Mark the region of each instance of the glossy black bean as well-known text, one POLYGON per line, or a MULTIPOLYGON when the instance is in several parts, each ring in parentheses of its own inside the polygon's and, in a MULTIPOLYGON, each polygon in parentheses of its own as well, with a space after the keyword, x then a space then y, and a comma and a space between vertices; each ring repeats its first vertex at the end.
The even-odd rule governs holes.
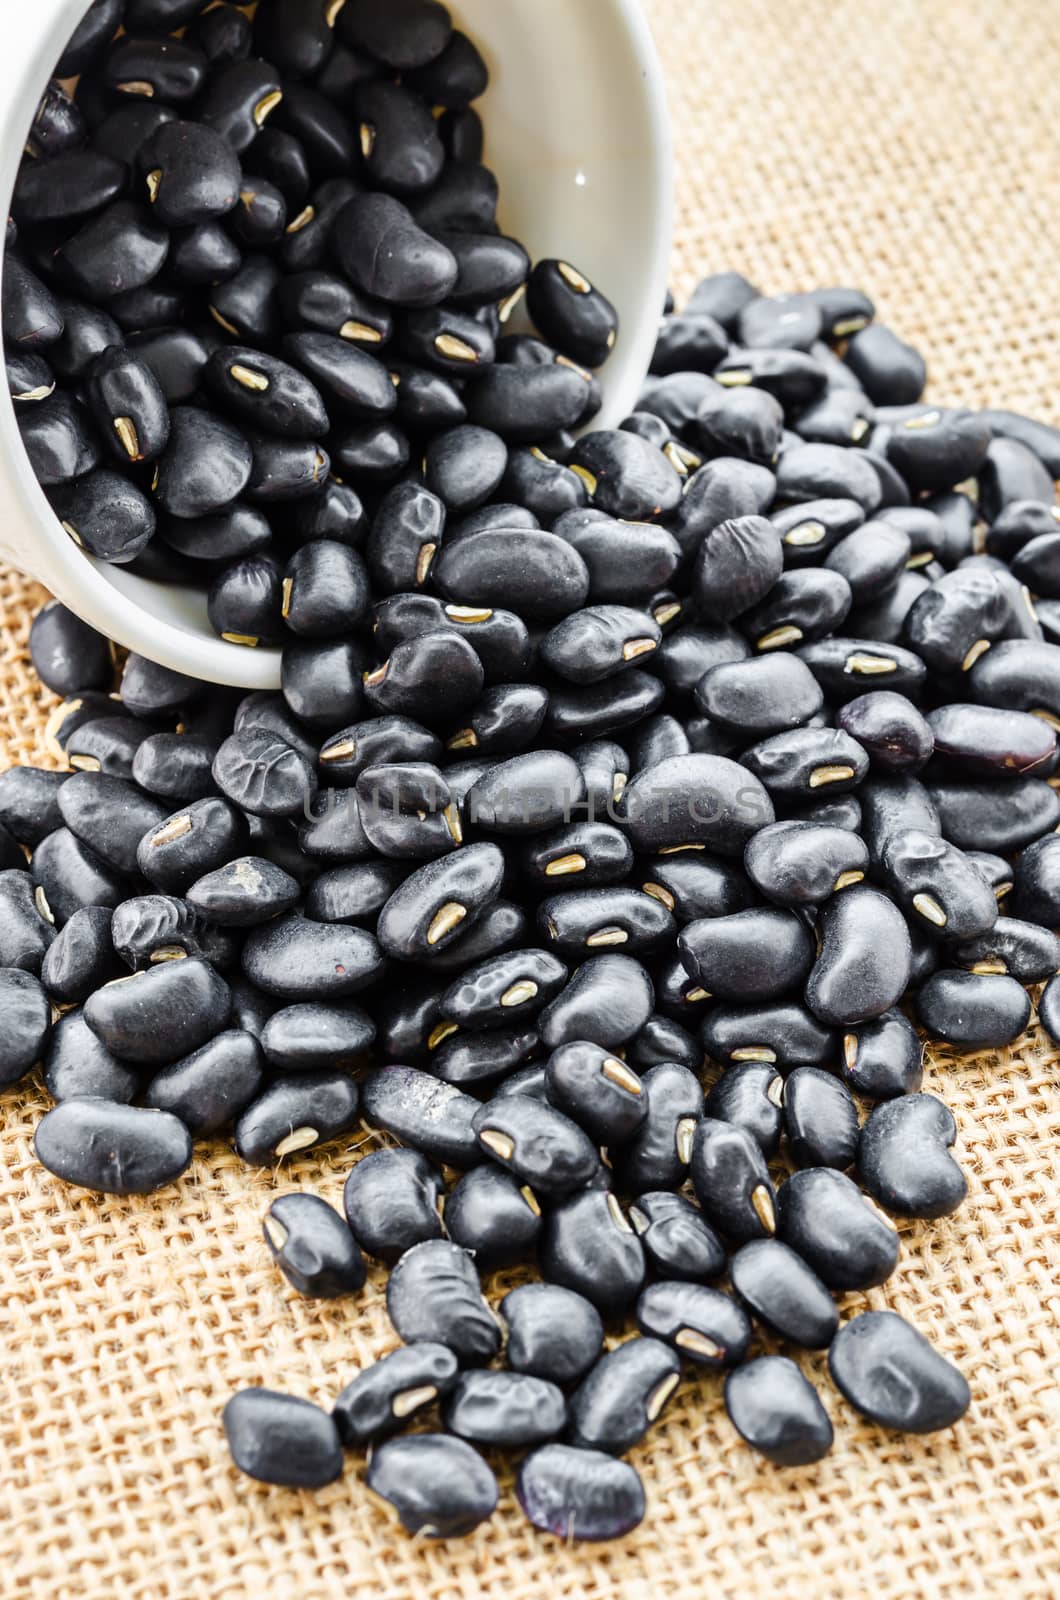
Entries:
POLYGON ((723 856, 740 855, 757 829, 773 821, 773 805, 759 780, 746 769, 721 756, 691 755, 671 758, 638 775, 624 788, 617 807, 618 821, 628 829, 635 848, 642 851, 660 851, 665 854, 677 851, 707 849, 723 856))
POLYGON ((508 457, 507 447, 499 436, 488 429, 467 424, 439 433, 428 443, 423 458, 424 479, 428 490, 437 495, 451 513, 466 512, 480 505, 495 493, 503 477, 508 457))
POLYGON ((532 1256, 541 1227, 541 1207, 531 1186, 491 1165, 484 1165, 467 1172, 457 1183, 445 1204, 445 1227, 449 1238, 472 1255, 480 1272, 492 1271, 524 1261, 532 1256))
POLYGON ((1009 709, 952 702, 929 713, 928 720, 933 734, 935 753, 959 772, 1002 777, 1030 774, 1048 775, 1056 749, 1056 733, 1041 717, 1009 709))
POLYGON ((250 21, 234 4, 225 3, 214 6, 208 11, 200 12, 189 25, 186 36, 192 40, 204 55, 211 71, 219 71, 236 62, 245 60, 250 54, 252 46, 252 33, 250 21))
POLYGON ((806 1004, 823 1023, 834 1025, 862 1022, 888 1009, 901 997, 909 980, 912 956, 908 929, 901 913, 892 901, 875 889, 859 884, 828 900, 821 910, 819 926, 821 950, 806 985, 806 1004))
POLYGON ((59 792, 59 809, 64 824, 103 862, 123 873, 135 873, 137 869, 137 851, 143 835, 158 828, 168 815, 164 803, 142 795, 134 784, 124 779, 88 771, 75 773, 59 792))
POLYGON ((362 1370, 340 1393, 332 1412, 340 1437, 347 1448, 370 1446, 396 1432, 403 1426, 405 1420, 450 1391, 457 1380, 459 1368, 454 1354, 444 1345, 424 1342, 395 1350, 362 1370))
POLYGON ((587 1041, 572 1041, 552 1053, 547 1064, 545 1081, 549 1100, 577 1122, 596 1143, 607 1145, 624 1143, 634 1135, 647 1116, 647 1097, 638 1075, 603 1048, 587 1041))
POLYGON ((991 887, 959 849, 936 836, 915 829, 889 837, 880 854, 880 871, 893 896, 915 925, 918 919, 927 931, 948 939, 969 939, 989 932, 997 919, 997 902, 991 887))
POLYGON ((885 679, 888 687, 911 698, 919 696, 927 674, 923 660, 913 652, 898 645, 878 643, 870 639, 834 636, 798 647, 797 655, 808 668, 829 699, 841 704, 866 692, 866 685, 875 680, 885 679))
MULTIPOLYGON (((281 687, 287 705, 296 716, 321 734, 341 730, 364 710, 363 678, 366 660, 362 647, 352 638, 299 640, 284 647, 281 668, 281 687)), ((282 580, 277 569, 275 582, 282 592, 282 580)))
POLYGON ((640 890, 631 887, 615 886, 610 888, 574 889, 550 896, 541 902, 538 909, 538 925, 544 939, 557 950, 573 959, 585 952, 605 948, 622 947, 627 953, 643 956, 655 954, 671 945, 675 929, 673 918, 667 908, 653 896, 645 898, 640 890))
POLYGON ((846 1399, 864 1415, 885 1426, 906 1432, 927 1433, 954 1425, 965 1413, 971 1398, 967 1383, 955 1367, 935 1350, 928 1340, 896 1312, 862 1312, 841 1329, 829 1351, 829 1372, 846 1399))
POLYGON ((392 195, 363 194, 349 201, 336 219, 333 240, 336 257, 356 288, 389 303, 416 307, 436 304, 445 298, 456 282, 457 268, 453 254, 417 226, 407 208, 392 195))
POLYGON ((210 291, 207 307, 210 315, 227 334, 244 342, 271 342, 277 331, 277 292, 280 281, 279 270, 268 257, 258 254, 245 255, 242 266, 233 276, 210 291))
POLYGON ((851 592, 849 583, 840 573, 815 568, 795 570, 782 574, 763 600, 743 614, 742 627, 758 651, 782 649, 794 644, 822 638, 839 627, 850 612, 851 592))
POLYGON ((887 1280, 897 1262, 899 1243, 895 1226, 858 1189, 850 1179, 832 1169, 812 1168, 797 1172, 779 1189, 778 1237, 804 1259, 830 1289, 845 1290, 869 1287, 887 1280))
POLYGON ((446 1240, 427 1240, 408 1249, 391 1271, 387 1286, 387 1309, 394 1326, 405 1342, 412 1344, 426 1340, 447 1345, 464 1365, 486 1364, 500 1347, 500 1327, 483 1297, 476 1270, 469 1253, 446 1240))
POLYGON ((695 696, 697 705, 713 721, 744 736, 762 736, 803 725, 821 709, 824 697, 813 673, 798 657, 781 650, 752 660, 720 664, 709 669, 696 686, 695 696))
MULTIPOLYGON (((209 351, 206 342, 188 329, 170 328, 142 332, 130 335, 128 346, 154 374, 169 404, 176 405, 190 400, 197 391, 201 373, 208 359, 209 351)), ((121 333, 114 324, 112 337, 108 337, 102 329, 93 340, 93 345, 105 340, 108 344, 116 342, 121 333)))
POLYGON ((784 821, 760 830, 747 846, 745 863, 748 874, 758 889, 771 900, 781 905, 796 907, 821 903, 832 894, 862 880, 868 865, 868 851, 858 835, 841 828, 799 821, 784 821))
POLYGON ((126 0, 93 0, 68 41, 55 69, 58 77, 76 76, 99 60, 121 23, 126 0))
POLYGON ((569 464, 584 480, 594 507, 614 517, 632 521, 651 519, 673 510, 681 498, 682 480, 668 460, 646 441, 620 430, 601 430, 584 435, 578 442, 569 464))
POLYGON ((833 1427, 814 1387, 793 1362, 783 1356, 761 1356, 726 1376, 724 1392, 726 1411, 743 1440, 778 1467, 799 1467, 818 1461, 829 1452, 833 1439, 833 1427))
POLYGON ((549 668, 573 683, 591 683, 620 672, 633 661, 653 652, 661 640, 661 631, 651 617, 629 606, 589 606, 574 612, 549 630, 540 646, 540 657, 549 668))
POLYGON ((121 565, 132 561, 144 550, 154 534, 156 523, 155 512, 146 496, 131 482, 119 473, 105 469, 98 469, 68 482, 56 484, 49 495, 49 501, 58 519, 75 544, 96 558, 121 565))
POLYGON ((56 935, 53 923, 44 913, 36 893, 34 882, 29 873, 16 869, 0 871, 0 966, 39 974, 45 954, 56 935))
POLYGON ((845 1031, 843 1038, 843 1077, 849 1088, 867 1099, 888 1100, 897 1096, 914 1094, 920 1089, 923 1067, 923 1046, 914 1028, 902 1012, 893 1009, 858 1027, 845 1031))
POLYGON ((882 493, 879 478, 868 461, 846 448, 830 444, 806 443, 783 452, 776 470, 778 499, 798 503, 843 500, 856 502, 865 514, 871 514, 881 503, 882 493))
MULTIPOLYGON (((445 1184, 440 1170, 419 1150, 385 1149, 371 1153, 358 1162, 346 1180, 343 1200, 347 1221, 357 1243, 371 1256, 394 1264, 413 1245, 443 1236, 440 1203, 445 1184)), ((375 1121, 366 1085, 365 1107, 375 1121)))
POLYGON ((69 1183, 99 1193, 128 1194, 148 1193, 175 1180, 187 1169, 192 1155, 191 1137, 179 1119, 165 1112, 135 1108, 110 1101, 82 1097, 63 1101, 46 1114, 37 1125, 33 1144, 38 1159, 49 1172, 69 1183))
POLYGON ((737 1243, 774 1234, 776 1225, 773 1188, 760 1147, 752 1134, 739 1125, 705 1117, 694 1126, 691 1154, 691 1176, 696 1195, 708 1220, 724 1234, 737 1243))
POLYGON ((403 1527, 410 1533, 435 1538, 465 1536, 494 1512, 499 1492, 494 1475, 478 1453, 461 1440, 446 1434, 422 1434, 387 1440, 372 1451, 367 1476, 368 1488, 394 1506, 403 1527))
POLYGON ((242 1159, 252 1165, 267 1165, 277 1158, 309 1148, 345 1133, 357 1123, 358 1091, 356 1083, 343 1072, 319 1072, 277 1077, 241 1113, 235 1125, 235 1147, 242 1159))
POLYGON ((464 725, 458 728, 445 742, 448 750, 473 749, 484 755, 509 755, 525 750, 540 732, 549 704, 548 691, 539 685, 527 683, 504 683, 485 689, 464 725))
POLYGON ((343 1465, 342 1447, 333 1417, 311 1402, 263 1388, 247 1388, 236 1393, 226 1404, 222 1419, 233 1460, 242 1472, 260 1481, 287 1487, 318 1488, 340 1477, 343 1465))
POLYGON ((100 771, 123 778, 131 778, 132 764, 139 746, 151 734, 151 725, 140 718, 104 715, 93 717, 78 726, 66 741, 66 755, 70 765, 79 770, 100 771))
POLYGON ((35 849, 29 866, 36 887, 35 898, 41 915, 58 927, 64 924, 78 909, 90 905, 116 906, 127 894, 126 881, 121 873, 99 857, 69 829, 61 828, 45 838, 35 849))
POLYGON ((927 718, 904 696, 888 690, 880 690, 861 695, 843 705, 837 716, 837 725, 865 749, 873 766, 886 773, 920 772, 934 750, 934 712, 927 718))
POLYGON ((562 1201, 547 1213, 540 1246, 541 1268, 546 1281, 571 1289, 586 1297, 604 1317, 618 1314, 634 1302, 643 1282, 645 1267, 643 1248, 615 1197, 602 1189, 587 1189, 562 1201))
POLYGON ((252 927, 291 909, 300 897, 300 884, 277 863, 256 856, 241 856, 195 881, 187 890, 187 904, 210 922, 226 927, 252 927))
POLYGON ((176 812, 141 839, 137 857, 140 870, 151 883, 165 891, 179 894, 205 873, 221 866, 237 852, 245 837, 245 821, 226 800, 210 796, 193 802, 186 809, 176 812))
POLYGON ((730 1271, 733 1290, 750 1312, 779 1336, 807 1348, 820 1349, 828 1346, 837 1330, 838 1316, 832 1296, 810 1266, 791 1248, 776 1238, 746 1243, 732 1258, 730 1271))
POLYGON ((637 1325, 643 1335, 661 1340, 696 1365, 717 1368, 738 1365, 745 1357, 752 1335, 750 1321, 740 1305, 730 1296, 718 1290, 680 1280, 663 1280, 650 1285, 640 1294, 636 1309, 637 1325))
POLYGON ((967 411, 940 409, 920 410, 894 427, 887 441, 887 457, 912 488, 929 491, 950 489, 967 478, 977 475, 987 459, 991 441, 989 425, 978 414, 967 411))
POLYGON ((790 911, 755 908, 693 922, 683 928, 678 939, 678 949, 688 972, 712 995, 729 1000, 777 998, 803 982, 813 962, 813 943, 802 921, 790 911))
POLYGON ((644 967, 630 956, 608 954, 590 957, 579 967, 566 987, 539 1015, 537 1027, 543 1042, 551 1049, 575 1039, 590 1038, 608 1049, 617 1049, 635 1035, 645 1023, 653 1008, 654 992, 650 977, 644 967))
POLYGON ((295 912, 252 930, 242 950, 243 971, 249 979, 268 993, 287 1000, 338 999, 349 996, 372 984, 382 971, 383 957, 375 940, 367 931, 344 924, 314 924, 295 912))
POLYGON ((954 953, 956 960, 974 972, 1009 974, 1024 983, 1040 982, 1051 977, 1060 965, 1060 942, 1050 929, 1037 926, 1033 923, 1000 916, 990 931, 957 947, 954 953))
MULTIPOLYGON (((660 1338, 634 1338, 604 1354, 570 1399, 568 1439, 579 1449, 600 1449, 616 1456, 624 1453, 645 1436, 652 1423, 658 1419, 677 1386, 680 1374, 680 1360, 660 1338)), ((716 1291, 702 1290, 712 1296, 716 1291)))
POLYGON ((580 1379, 597 1360, 603 1345, 603 1325, 596 1307, 573 1290, 555 1284, 533 1283, 511 1290, 500 1303, 499 1312, 508 1329, 506 1358, 514 1372, 549 1378, 553 1383, 568 1384, 580 1379))
POLYGON ((664 698, 663 686, 653 676, 633 668, 602 682, 585 686, 556 685, 551 689, 545 724, 547 734, 563 742, 584 740, 618 732, 649 717, 658 710, 664 698))
MULTIPOLYGON (((1019 500, 1036 500, 1046 505, 1052 505, 1055 498, 1055 486, 1051 473, 1038 456, 1022 442, 1014 438, 994 437, 990 443, 978 472, 979 505, 981 514, 990 525, 1008 505, 1019 500)), ((980 413, 981 424, 989 428, 986 418, 980 413)))
POLYGON ((237 429, 217 415, 197 407, 181 406, 172 409, 169 440, 156 469, 154 492, 163 509, 174 517, 198 518, 220 511, 232 504, 250 480, 253 459, 250 445, 237 429))
POLYGON ((705 396, 688 431, 690 440, 704 455, 729 457, 771 468, 776 463, 783 427, 783 411, 778 399, 761 387, 720 387, 705 396))
POLYGON ((88 411, 75 400, 59 390, 36 405, 19 408, 16 418, 22 443, 37 481, 44 487, 66 484, 91 472, 99 465, 101 455, 100 444, 88 411))
POLYGON ((186 1056, 164 1067, 149 1080, 144 1096, 146 1105, 175 1114, 195 1137, 205 1137, 229 1125, 259 1094, 263 1077, 261 1053, 255 1036, 240 1028, 234 1027, 224 1031, 186 1056))
POLYGON ((482 666, 471 644, 461 635, 447 628, 418 635, 397 645, 383 663, 365 674, 364 687, 370 705, 379 713, 405 716, 433 725, 452 721, 475 702, 482 689, 484 678, 482 666))
POLYGON ((146 895, 124 900, 113 912, 111 930, 115 949, 129 968, 134 969, 151 962, 179 959, 180 954, 203 959, 220 958, 220 941, 225 936, 216 936, 190 909, 183 899, 166 895, 146 895))
MULTIPOLYGON (((70 774, 22 766, 14 766, 0 774, 0 820, 20 844, 33 847, 63 823, 58 804, 58 792, 70 774)), ((45 606, 44 611, 54 610, 56 602, 51 607, 45 606)), ((90 634, 90 638, 99 639, 98 635, 90 634)))
POLYGON ((847 1171, 853 1164, 858 1142, 858 1115, 848 1088, 832 1073, 813 1066, 797 1068, 785 1081, 782 1099, 785 1134, 791 1154, 798 1167, 827 1167, 847 1171))
POLYGON ((135 1069, 115 1059, 88 1026, 80 1010, 66 1012, 58 1018, 49 1040, 44 1058, 42 1075, 44 1086, 55 1101, 87 1098, 129 1104, 140 1092, 141 1080, 135 1069))
POLYGON ((1031 1015, 1031 1001, 1021 985, 1013 977, 956 970, 942 970, 933 974, 921 988, 916 997, 917 1014, 922 1025, 931 1035, 967 1049, 1002 1048, 1014 1042, 1027 1026, 1031 1015))
POLYGON ((11 210, 21 224, 27 227, 59 222, 68 223, 97 211, 117 198, 125 190, 128 174, 125 165, 96 150, 80 150, 74 149, 45 160, 26 161, 21 165, 11 202, 11 210))
MULTIPOLYGON (((46 952, 41 967, 41 981, 54 1003, 66 1006, 82 1003, 97 988, 121 974, 122 968, 116 957, 110 932, 111 912, 109 906, 84 906, 73 913, 46 952)), ((21 1028, 18 1018, 18 1008, 12 996, 11 1012, 16 1054, 21 1028)))
POLYGON ((118 200, 87 222, 57 250, 56 260, 69 282, 89 300, 104 301, 149 283, 160 271, 169 250, 168 235, 143 208, 131 202, 118 200))
POLYGON ((611 302, 576 268, 563 260, 545 259, 537 262, 527 283, 527 306, 530 316, 545 339, 576 361, 588 367, 597 367, 607 359, 616 342, 618 330, 618 314, 611 302))
POLYGON ((620 1150, 612 1152, 616 1183, 624 1190, 639 1194, 667 1187, 676 1187, 683 1181, 691 1155, 693 1131, 703 1108, 703 1094, 695 1074, 688 1068, 675 1063, 664 1063, 646 1070, 641 1080, 641 1093, 647 1102, 647 1111, 633 1135, 620 1150))
POLYGON ((530 949, 496 955, 475 966, 468 966, 444 993, 441 1002, 442 1016, 461 1027, 482 1028, 520 1023, 532 1016, 557 993, 567 979, 567 968, 545 951, 530 949))
POLYGON ((642 1521, 645 1508, 644 1490, 637 1472, 630 1464, 599 1451, 576 1448, 561 1444, 551 1444, 529 1454, 520 1465, 516 1486, 518 1500, 530 1522, 539 1529, 573 1541, 604 1541, 626 1535, 642 1521))
POLYGON ((1001 785, 984 780, 962 782, 940 779, 930 782, 928 791, 939 815, 942 832, 951 843, 962 848, 975 848, 1006 854, 1027 846, 1055 827, 1060 819, 1060 800, 1049 784, 1042 779, 1020 778, 1001 785))
POLYGON ((481 1148, 486 1154, 506 1168, 523 1184, 544 1195, 561 1198, 584 1186, 594 1175, 598 1162, 597 1150, 587 1134, 567 1116, 551 1107, 543 1107, 536 1100, 508 1096, 489 1102, 475 1114, 473 1126, 481 1148))
POLYGON ((772 1065, 762 1062, 745 1061, 730 1067, 712 1087, 706 1097, 704 1112, 708 1118, 736 1125, 750 1134, 767 1157, 775 1155, 778 1148, 783 1121, 781 1108, 783 1081, 772 1065))
POLYGON ((35 351, 52 347, 64 332, 64 316, 59 303, 48 287, 10 250, 5 254, 2 306, 2 325, 5 344, 22 350, 35 351))
POLYGON ((960 1168, 948 1152, 956 1140, 956 1126, 952 1114, 939 1099, 923 1093, 891 1098, 874 1109, 861 1131, 857 1154, 858 1174, 868 1193, 891 1212, 920 1217, 937 1217, 955 1211, 964 1200, 968 1188, 960 1168))
POLYGON ((49 398, 55 389, 55 376, 44 358, 29 351, 16 350, 9 351, 5 358, 5 370, 10 397, 16 405, 32 405, 49 398))
POLYGON ((517 541, 509 531, 489 530, 465 535, 454 543, 447 543, 434 561, 433 580, 445 599, 465 607, 480 608, 505 607, 532 621, 553 622, 583 607, 589 592, 589 573, 580 555, 563 539, 545 531, 520 531, 517 541))

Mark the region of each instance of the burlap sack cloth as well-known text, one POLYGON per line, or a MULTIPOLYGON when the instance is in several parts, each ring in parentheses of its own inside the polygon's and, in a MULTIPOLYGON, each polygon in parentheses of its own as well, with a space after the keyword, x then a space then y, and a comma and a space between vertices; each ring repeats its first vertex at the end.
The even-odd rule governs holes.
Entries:
MULTIPOLYGON (((759 1460, 734 1436, 714 1377, 689 1383, 634 1457, 650 1494, 647 1521, 619 1545, 572 1548, 532 1530, 514 1503, 506 1470, 499 1513, 466 1542, 410 1541, 365 1492, 360 1458, 339 1483, 315 1495, 263 1488, 232 1470, 219 1422, 224 1400, 240 1385, 269 1384, 328 1404, 359 1366, 395 1346, 375 1270, 364 1296, 329 1304, 299 1301, 268 1260, 260 1216, 272 1195, 303 1185, 337 1203, 356 1141, 269 1171, 250 1170, 215 1143, 180 1183, 151 1200, 104 1200, 66 1188, 35 1165, 30 1136, 47 1100, 36 1084, 0 1101, 0 1593, 49 1600, 221 1600, 551 1600, 663 1600, 818 1600, 841 1595, 897 1600, 1048 1600, 1060 1593, 1058 1462, 1058 1055, 1036 1031, 1014 1051, 965 1059, 934 1051, 924 1081, 954 1109, 971 1195, 955 1219, 903 1226, 902 1264, 886 1287, 848 1300, 847 1310, 891 1306, 910 1316, 968 1375, 975 1401, 958 1428, 928 1440, 890 1434, 861 1421, 829 1385, 820 1358, 801 1361, 818 1380, 838 1438, 820 1466, 784 1473, 759 1460)), ((936 396, 1021 407, 1058 420, 1060 195, 1056 85, 1060 79, 1060 5, 1043 0, 652 0, 651 14, 670 75, 679 173, 674 287, 685 292, 704 270, 739 266, 768 291, 848 281, 870 289, 888 323, 929 350, 936 396)), ((48 699, 30 674, 23 642, 39 590, 8 574, 0 677, 5 757, 39 761, 48 699)))

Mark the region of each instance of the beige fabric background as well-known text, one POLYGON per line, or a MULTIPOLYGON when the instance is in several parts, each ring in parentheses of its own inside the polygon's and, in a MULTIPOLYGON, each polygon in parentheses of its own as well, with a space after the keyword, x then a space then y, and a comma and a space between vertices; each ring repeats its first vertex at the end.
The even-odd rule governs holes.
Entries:
MULTIPOLYGON (((1057 1055, 1035 1031, 1015 1051, 963 1060, 935 1051, 925 1079, 955 1110, 971 1197, 957 1219, 904 1227, 901 1269, 886 1288, 848 1302, 901 1309, 960 1363, 973 1386, 973 1410, 953 1432, 925 1440, 890 1435, 860 1421, 825 1381, 822 1391, 838 1431, 834 1453, 818 1466, 784 1474, 755 1458, 733 1435, 714 1379, 690 1383, 635 1458, 651 1498, 646 1524, 618 1546, 569 1549, 527 1527, 508 1490, 493 1522, 464 1543, 410 1542, 366 1495, 357 1459, 342 1482, 315 1496, 256 1486, 231 1469, 219 1424, 223 1400, 240 1384, 268 1383, 327 1403, 361 1364, 393 1347, 376 1272, 364 1297, 326 1307, 299 1302, 268 1263, 259 1221, 270 1195, 303 1184, 337 1202, 353 1146, 253 1173, 216 1145, 158 1200, 103 1200, 69 1191, 34 1165, 30 1135, 46 1101, 36 1084, 3 1099, 0 1144, 0 1595, 54 1600, 574 1600, 797 1600, 868 1595, 885 1600, 1048 1600, 1060 1591, 1057 1136, 1060 1131, 1057 1055)), ((837 281, 864 284, 897 329, 928 347, 936 396, 1027 407, 1060 421, 1060 312, 1056 298, 1060 189, 1056 85, 1060 78, 1060 3, 1043 0, 650 0, 649 10, 671 78, 679 174, 674 284, 684 292, 704 270, 739 266, 770 291, 837 281)), ((24 635, 40 592, 11 574, 1 579, 0 734, 11 760, 39 760, 47 698, 28 675, 24 635)))

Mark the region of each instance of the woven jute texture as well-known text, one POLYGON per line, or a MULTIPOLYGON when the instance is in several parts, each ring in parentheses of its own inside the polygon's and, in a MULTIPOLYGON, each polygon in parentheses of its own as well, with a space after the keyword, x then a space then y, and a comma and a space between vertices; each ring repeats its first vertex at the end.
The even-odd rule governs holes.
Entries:
MULTIPOLYGON (((366 1492, 359 1458, 341 1482, 316 1495, 262 1488, 231 1468, 219 1421, 224 1400, 240 1385, 265 1383, 327 1404, 360 1366, 394 1346, 376 1270, 363 1297, 327 1305, 299 1301, 269 1262, 259 1228, 269 1198, 304 1185, 336 1203, 358 1141, 266 1171, 247 1171, 221 1143, 202 1150, 185 1179, 150 1200, 100 1199, 66 1189, 34 1164, 30 1138, 47 1099, 35 1083, 3 1099, 0 1147, 0 1595, 53 1600, 476 1600, 664 1600, 797 1600, 868 1595, 887 1600, 1049 1600, 1060 1591, 1060 1517, 1058 1057, 1035 1031, 1016 1050, 966 1059, 933 1051, 924 1082, 954 1109, 971 1195, 957 1218, 903 1227, 902 1264, 886 1288, 848 1298, 844 1312, 888 1305, 910 1316, 968 1375, 975 1402, 958 1428, 931 1439, 897 1437, 859 1420, 828 1384, 821 1359, 808 1360, 836 1425, 836 1449, 820 1466, 784 1473, 763 1463, 735 1438, 714 1379, 688 1383, 635 1459, 651 1502, 644 1526, 616 1546, 569 1548, 528 1528, 503 1470, 499 1514, 468 1540, 446 1545, 404 1537, 366 1492)), ((674 285, 683 293, 703 271, 738 266, 770 292, 840 281, 865 285, 890 323, 929 349, 935 396, 1033 409, 1056 421, 1060 347, 1055 265, 1060 249, 1060 162, 1055 86, 1060 79, 1060 7, 1047 0, 654 0, 649 9, 670 77, 679 178, 674 285)), ((28 670, 25 631, 41 591, 10 573, 0 580, 4 622, 0 671, 3 757, 43 760, 42 728, 49 701, 28 670)))

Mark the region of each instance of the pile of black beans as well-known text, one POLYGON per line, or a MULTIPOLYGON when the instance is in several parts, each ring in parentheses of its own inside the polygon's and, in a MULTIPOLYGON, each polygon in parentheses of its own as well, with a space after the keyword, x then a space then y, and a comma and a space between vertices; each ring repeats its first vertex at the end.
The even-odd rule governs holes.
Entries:
MULTIPOLYGON (((970 1403, 965 1379, 902 1317, 842 1300, 887 1282, 900 1255, 894 1220, 951 1214, 966 1196, 951 1112, 922 1086, 922 1034, 971 1050, 1010 1045, 1028 1025, 1034 984, 1042 1026, 1060 1041, 1060 802, 1053 784, 1060 716, 1060 430, 1005 410, 972 412, 922 402, 926 366, 849 288, 767 297, 736 272, 706 278, 679 314, 669 304, 638 410, 619 427, 567 439, 549 396, 594 383, 569 365, 605 354, 606 302, 551 263, 536 318, 564 353, 490 362, 460 389, 399 314, 398 404, 415 410, 360 429, 387 438, 446 394, 459 406, 417 465, 383 486, 355 452, 290 513, 299 544, 288 565, 223 545, 220 529, 260 518, 261 488, 308 458, 262 425, 258 500, 213 521, 226 598, 254 566, 268 576, 230 631, 271 639, 289 627, 282 693, 238 695, 129 656, 119 677, 110 645, 56 602, 37 615, 29 646, 40 677, 60 698, 48 735, 66 770, 10 769, 0 779, 0 1083, 18 1083, 38 1063, 55 1105, 36 1130, 39 1160, 64 1181, 109 1194, 152 1192, 187 1169, 194 1141, 230 1136, 244 1161, 265 1166, 329 1140, 342 1152, 375 1135, 345 1180, 344 1217, 313 1194, 283 1194, 264 1219, 266 1245, 297 1292, 322 1298, 360 1290, 368 1256, 390 1268, 386 1302, 402 1346, 352 1379, 331 1411, 264 1388, 236 1394, 224 1417, 234 1460, 263 1481, 313 1487, 339 1476, 345 1449, 368 1451, 367 1484, 418 1534, 465 1534, 494 1510, 498 1485, 481 1451, 519 1451, 517 1496, 534 1525, 570 1539, 613 1538, 641 1520, 645 1493, 626 1454, 661 1415, 686 1370, 719 1372, 735 1430, 772 1462, 797 1467, 827 1453, 833 1428, 814 1386, 782 1349, 821 1350, 845 1400, 884 1427, 923 1433, 955 1423, 970 1403), (490 1304, 482 1280, 526 1266, 538 1274, 490 1304), (591 307, 601 344, 578 346, 591 307)), ((423 0, 326 7, 336 37, 290 26, 314 6, 261 5, 253 29, 232 7, 96 0, 67 71, 95 62, 76 105, 48 91, 33 161, 86 159, 83 122, 161 138, 173 96, 196 105, 195 139, 217 104, 273 184, 298 146, 320 173, 323 108, 400 78, 436 105, 451 155, 418 217, 455 239, 485 170, 468 163, 473 47, 448 31, 433 65, 414 66, 397 49, 441 13, 423 0), (181 43, 110 36, 123 11, 127 25, 188 24, 181 43), (263 149, 253 110, 280 93, 291 105, 263 149), (285 42, 281 74, 242 58, 285 42), (51 154, 64 117, 78 130, 70 155, 51 154), (141 86, 118 112, 112 100, 128 71, 141 86)), ((74 440, 128 352, 191 349, 192 330, 128 332, 118 320, 180 312, 189 293, 174 275, 107 300, 123 336, 82 395, 34 402, 74 440)), ((342 222, 314 189, 313 216, 265 255, 259 233, 235 280, 248 305, 292 249, 332 250, 342 222)), ((11 341, 36 278, 9 255, 3 303, 9 372, 39 359, 11 341)), ((102 310, 76 306, 50 350, 79 351, 102 310)), ((110 259, 114 205, 124 231, 133 204, 106 196, 100 255, 58 251, 67 263, 110 259)), ((418 272, 435 245, 399 231, 390 270, 418 272)), ((217 345, 211 406, 252 406, 223 375, 232 346, 217 345)), ((487 347, 496 301, 453 336, 487 347)))
POLYGON ((437 0, 261 0, 254 14, 207 0, 96 0, 67 49, 35 117, 11 204, 2 313, 9 385, 28 458, 64 529, 85 552, 150 578, 205 589, 211 626, 235 646, 288 643, 284 674, 303 701, 324 676, 332 685, 325 717, 349 721, 361 710, 373 595, 443 592, 459 582, 447 544, 462 520, 496 497, 547 517, 588 502, 584 480, 564 465, 602 397, 594 372, 609 356, 619 328, 613 305, 568 261, 531 259, 497 224, 497 179, 482 162, 482 124, 472 104, 488 84, 485 61, 437 0), (509 321, 524 301, 537 335, 509 321))

